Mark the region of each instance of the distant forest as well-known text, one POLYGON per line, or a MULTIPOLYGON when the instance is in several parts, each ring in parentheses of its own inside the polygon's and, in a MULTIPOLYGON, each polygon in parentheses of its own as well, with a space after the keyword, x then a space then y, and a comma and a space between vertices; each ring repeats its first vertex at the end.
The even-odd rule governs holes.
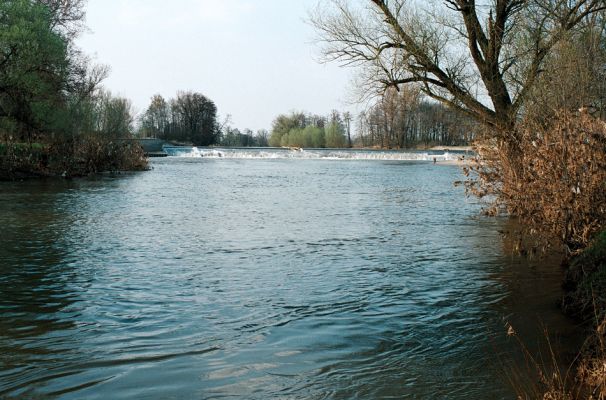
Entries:
POLYGON ((212 145, 218 143, 219 133, 219 127, 217 123, 217 108, 214 102, 202 94, 188 91, 186 92, 178 92, 176 98, 167 101, 160 95, 153 96, 149 106, 140 118, 140 124, 139 135, 145 137, 154 137, 177 142, 190 143, 202 146, 212 145))
POLYGON ((358 120, 358 133, 355 145, 365 147, 396 148, 427 147, 439 145, 454 146, 469 145, 474 139, 477 128, 477 122, 457 111, 434 101, 429 101, 423 97, 418 87, 401 87, 400 90, 388 89, 367 111, 360 114, 358 120))
POLYGON ((188 92, 179 92, 175 98, 166 100, 160 95, 153 96, 150 104, 139 120, 139 135, 143 137, 155 137, 173 142, 203 146, 214 145, 229 147, 267 147, 336 148, 357 147, 404 148, 425 147, 439 145, 467 145, 473 140, 475 124, 473 120, 438 103, 425 100, 418 90, 388 90, 355 119, 350 113, 334 110, 327 116, 318 115, 299 111, 278 115, 274 120, 270 131, 262 129, 254 132, 250 129, 239 130, 230 126, 228 117, 224 123, 218 123, 217 108, 214 102, 200 93, 188 92))

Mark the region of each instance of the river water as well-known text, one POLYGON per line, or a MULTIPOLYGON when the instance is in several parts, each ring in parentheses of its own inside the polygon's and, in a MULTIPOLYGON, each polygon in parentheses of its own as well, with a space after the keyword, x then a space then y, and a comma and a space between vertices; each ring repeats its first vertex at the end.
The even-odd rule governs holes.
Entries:
POLYGON ((346 399, 412 398, 485 399, 515 398, 507 376, 522 364, 517 342, 506 335, 505 322, 511 322, 532 351, 538 348, 543 324, 550 330, 559 348, 569 349, 577 330, 556 309, 561 274, 556 261, 542 260, 530 264, 506 252, 499 231, 506 228, 507 221, 479 216, 480 206, 452 184, 463 177, 457 166, 375 157, 236 157, 201 157, 192 150, 176 157, 152 160, 152 171, 76 180, 48 180, 0 184, 0 398, 131 399, 231 398, 346 399))

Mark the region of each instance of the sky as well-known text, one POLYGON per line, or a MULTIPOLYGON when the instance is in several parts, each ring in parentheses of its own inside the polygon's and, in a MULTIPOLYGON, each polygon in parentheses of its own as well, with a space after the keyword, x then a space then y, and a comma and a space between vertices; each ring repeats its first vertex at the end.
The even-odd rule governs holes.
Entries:
POLYGON ((350 104, 352 70, 337 65, 320 63, 320 45, 316 43, 314 29, 305 22, 309 11, 315 7, 318 0, 88 0, 87 23, 89 30, 78 39, 79 46, 97 62, 111 66, 111 74, 103 85, 115 94, 131 99, 137 112, 145 111, 153 94, 160 94, 168 99, 174 97, 179 90, 190 90, 202 93, 217 104, 220 120, 231 114, 231 125, 240 129, 270 129, 273 119, 279 114, 296 110, 326 115, 333 109, 356 112, 356 107, 350 104))

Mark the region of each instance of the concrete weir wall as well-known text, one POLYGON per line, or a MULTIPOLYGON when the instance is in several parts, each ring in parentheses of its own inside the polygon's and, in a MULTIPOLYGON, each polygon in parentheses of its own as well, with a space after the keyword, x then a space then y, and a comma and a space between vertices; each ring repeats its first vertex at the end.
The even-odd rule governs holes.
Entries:
POLYGON ((148 155, 164 153, 162 146, 168 143, 162 139, 150 138, 138 138, 136 139, 122 139, 123 141, 128 142, 138 142, 142 147, 145 153, 148 155))
POLYGON ((167 143, 166 142, 166 141, 160 139, 148 138, 144 138, 140 139, 136 139, 141 145, 146 153, 158 152, 162 152, 163 151, 162 146, 167 143))

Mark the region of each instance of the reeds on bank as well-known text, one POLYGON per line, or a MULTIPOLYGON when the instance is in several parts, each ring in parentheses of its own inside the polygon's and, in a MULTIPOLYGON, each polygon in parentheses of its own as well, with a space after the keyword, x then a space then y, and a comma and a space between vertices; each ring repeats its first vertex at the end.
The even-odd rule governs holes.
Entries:
POLYGON ((477 144, 478 158, 465 171, 470 179, 465 183, 468 191, 478 196, 491 199, 486 210, 489 215, 504 212, 518 218, 521 228, 517 242, 528 246, 517 249, 522 253, 547 252, 555 246, 562 247, 567 257, 565 262, 566 274, 562 304, 563 311, 581 321, 588 331, 587 338, 568 374, 564 374, 554 367, 547 374, 540 363, 535 362, 535 385, 529 390, 519 388, 518 395, 520 399, 541 398, 547 400, 597 399, 606 400, 606 155, 606 122, 592 116, 585 109, 575 113, 564 111, 558 112, 550 119, 529 118, 519 124, 509 140, 488 139, 477 144))
POLYGON ((148 169, 148 163, 143 150, 137 142, 106 139, 98 135, 83 135, 78 137, 61 138, 42 143, 25 143, 17 142, 8 137, 0 142, 0 180, 14 180, 41 177, 59 176, 68 178, 73 177, 79 177, 104 172, 131 171, 148 169))

